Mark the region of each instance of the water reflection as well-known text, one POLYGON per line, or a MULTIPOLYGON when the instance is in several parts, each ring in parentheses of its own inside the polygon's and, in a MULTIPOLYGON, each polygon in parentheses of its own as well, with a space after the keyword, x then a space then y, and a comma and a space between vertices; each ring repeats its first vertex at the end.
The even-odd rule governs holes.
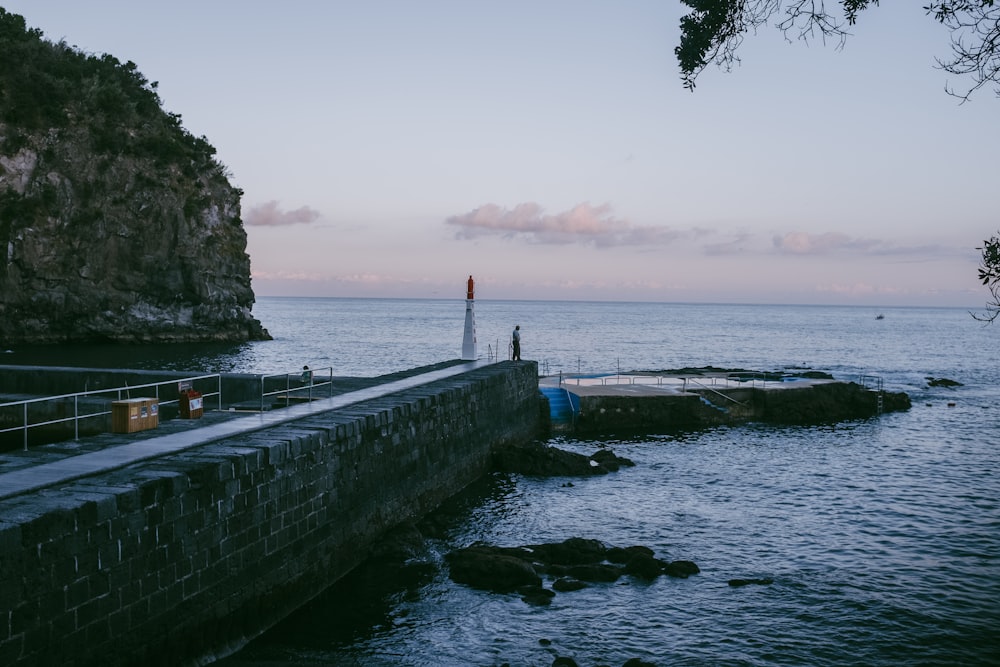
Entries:
POLYGON ((0 357, 0 363, 18 365, 60 366, 149 370, 194 371, 207 373, 224 372, 241 372, 246 368, 253 349, 253 343, 183 343, 161 344, 132 344, 96 343, 91 344, 18 346, 0 357))

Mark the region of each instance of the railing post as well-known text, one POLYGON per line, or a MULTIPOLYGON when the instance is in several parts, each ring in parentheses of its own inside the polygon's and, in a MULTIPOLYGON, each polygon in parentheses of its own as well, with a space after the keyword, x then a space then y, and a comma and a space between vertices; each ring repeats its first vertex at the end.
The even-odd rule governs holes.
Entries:
POLYGON ((264 376, 260 374, 260 409, 261 415, 264 411, 264 393, 265 387, 264 380, 264 376))
POLYGON ((79 418, 78 399, 79 395, 74 395, 74 431, 75 429, 74 438, 75 440, 79 440, 79 418))
POLYGON ((23 407, 24 426, 23 443, 24 452, 28 452, 28 414, 27 401, 23 407))

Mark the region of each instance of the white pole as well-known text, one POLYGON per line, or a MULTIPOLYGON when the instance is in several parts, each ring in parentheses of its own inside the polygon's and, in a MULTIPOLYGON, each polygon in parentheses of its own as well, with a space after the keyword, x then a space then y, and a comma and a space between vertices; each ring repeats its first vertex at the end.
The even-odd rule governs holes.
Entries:
POLYGON ((461 360, 473 360, 477 359, 477 343, 474 310, 474 284, 473 277, 470 275, 468 279, 464 333, 461 360))

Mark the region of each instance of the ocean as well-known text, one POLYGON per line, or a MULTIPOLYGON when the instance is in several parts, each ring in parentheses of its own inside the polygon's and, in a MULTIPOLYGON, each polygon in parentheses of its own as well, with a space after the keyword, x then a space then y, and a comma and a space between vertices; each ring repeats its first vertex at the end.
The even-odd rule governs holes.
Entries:
MULTIPOLYGON (((803 427, 751 425, 584 440, 555 435, 549 444, 588 454, 605 447, 637 464, 605 476, 573 480, 494 473, 442 508, 412 570, 421 575, 400 580, 361 568, 289 619, 219 664, 229 667, 318 666, 551 665, 556 656, 570 656, 582 667, 621 664, 634 657, 656 665, 1000 665, 1000 326, 977 323, 966 309, 511 301, 482 301, 475 304, 479 354, 507 359, 510 331, 521 325, 523 358, 537 361, 542 374, 609 373, 709 366, 755 370, 813 369, 847 381, 869 374, 881 377, 887 390, 909 393, 913 408, 871 419, 803 427), (702 571, 688 579, 629 580, 558 594, 549 606, 528 605, 517 596, 477 591, 449 581, 444 554, 479 541, 508 547, 574 538, 596 539, 610 546, 648 545, 659 558, 693 560, 702 571), (771 579, 772 584, 731 587, 735 578, 771 579), (930 386, 930 378, 954 380, 959 387, 930 386)), ((5 363, 38 363, 242 372, 293 372, 303 366, 332 367, 335 376, 374 376, 460 357, 465 300, 408 300, 260 298, 254 311, 275 340, 238 345, 23 348, 7 351, 5 363)))

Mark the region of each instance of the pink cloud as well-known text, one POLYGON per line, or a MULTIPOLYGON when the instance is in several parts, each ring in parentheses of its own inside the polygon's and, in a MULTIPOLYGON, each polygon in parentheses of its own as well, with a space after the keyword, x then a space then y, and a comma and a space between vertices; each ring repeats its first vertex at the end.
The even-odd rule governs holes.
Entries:
POLYGON ((251 208, 244 218, 245 224, 249 226, 279 226, 311 223, 320 217, 320 213, 306 206, 301 207, 292 211, 280 211, 277 201, 270 201, 251 208))
POLYGON ((448 217, 445 223, 459 227, 455 237, 462 239, 472 239, 485 236, 520 237, 536 243, 551 244, 592 243, 600 247, 629 245, 662 244, 676 239, 681 234, 663 227, 633 225, 626 220, 614 217, 609 204, 594 206, 585 202, 557 214, 545 214, 543 209, 538 203, 526 202, 509 209, 490 203, 479 207, 467 213, 448 217))

